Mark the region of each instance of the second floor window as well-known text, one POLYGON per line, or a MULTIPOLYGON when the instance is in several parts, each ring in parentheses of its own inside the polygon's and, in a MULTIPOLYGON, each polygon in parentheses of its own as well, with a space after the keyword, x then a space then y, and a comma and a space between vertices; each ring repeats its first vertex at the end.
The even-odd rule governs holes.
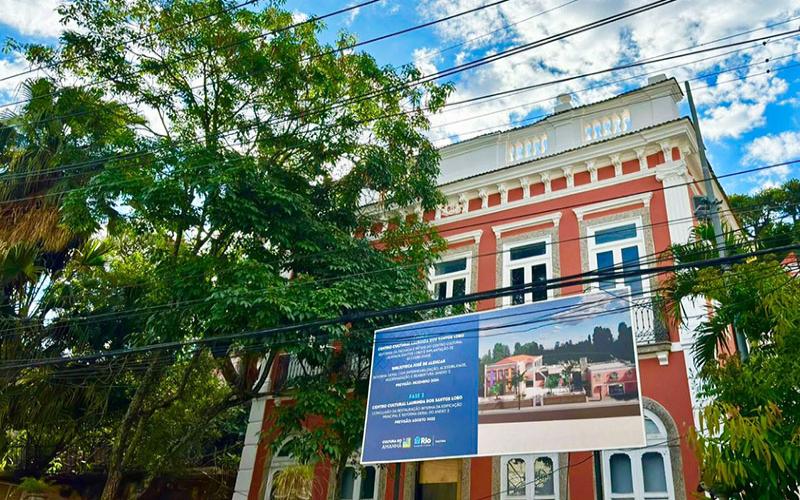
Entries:
POLYGON ((433 266, 431 274, 431 283, 434 299, 440 300, 453 297, 458 297, 470 293, 469 288, 470 268, 469 264, 470 258, 465 256, 441 261, 433 266))
POLYGON ((553 500, 560 498, 559 493, 558 460, 556 455, 521 455, 517 456, 507 456, 501 457, 501 483, 503 487, 501 491, 501 500, 553 500))
MULTIPOLYGON (((545 285, 550 275, 549 262, 550 262, 549 239, 543 239, 519 244, 506 245, 504 253, 503 287, 531 284, 538 284, 545 285)), ((547 290, 543 287, 526 292, 514 294, 506 303, 514 305, 537 301, 545 300, 549 297, 547 290)))
POLYGON ((646 287, 646 281, 640 276, 614 277, 614 274, 639 270, 641 266, 640 260, 645 254, 644 250, 643 233, 640 222, 638 220, 628 222, 589 228, 588 241, 590 268, 599 271, 599 288, 605 290, 616 288, 622 286, 628 286, 634 297, 641 295, 646 287))

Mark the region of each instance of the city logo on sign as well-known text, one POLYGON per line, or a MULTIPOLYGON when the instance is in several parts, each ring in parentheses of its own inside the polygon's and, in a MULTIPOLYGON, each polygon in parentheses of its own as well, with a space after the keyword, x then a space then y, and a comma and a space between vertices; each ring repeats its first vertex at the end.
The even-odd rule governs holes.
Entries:
POLYGON ((432 440, 430 437, 420 436, 416 436, 414 439, 414 446, 416 447, 425 446, 429 446, 432 444, 432 440))
POLYGON ((411 448, 411 438, 409 437, 402 439, 402 448, 411 448))

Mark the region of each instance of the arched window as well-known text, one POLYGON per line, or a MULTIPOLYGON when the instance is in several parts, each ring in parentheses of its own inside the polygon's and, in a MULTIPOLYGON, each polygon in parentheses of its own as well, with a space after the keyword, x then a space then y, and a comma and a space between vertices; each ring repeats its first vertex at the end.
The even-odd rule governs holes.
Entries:
POLYGON ((584 131, 585 135, 585 140, 590 141, 592 140, 592 126, 591 124, 587 124, 584 131))
POLYGON ((625 110, 622 114, 622 130, 627 132, 631 130, 632 126, 631 118, 630 115, 629 111, 625 110))
POLYGON ((507 456, 501 457, 501 500, 554 500, 559 498, 559 476, 557 455, 521 455, 517 456, 507 456))
POLYGON ((612 133, 612 127, 611 120, 607 118, 606 118, 603 123, 603 135, 607 137, 611 135, 612 133))
POLYGON ((296 462, 289 452, 289 447, 285 445, 288 440, 281 445, 281 446, 271 459, 269 470, 267 476, 267 483, 265 500, 276 500, 275 491, 276 480, 285 469, 290 466, 295 464, 296 462))
POLYGON ((665 426, 657 416, 649 410, 645 410, 644 421, 647 447, 639 449, 604 451, 603 476, 607 499, 640 499, 671 500, 675 498, 669 454, 669 443, 665 426))
POLYGON ((613 126, 613 132, 614 134, 618 134, 622 132, 622 123, 621 119, 618 115, 614 114, 612 118, 613 126))
POLYGON ((548 148, 548 139, 547 135, 543 135, 541 139, 541 150, 542 154, 546 153, 546 152, 548 148))
POLYGON ((526 157, 530 157, 533 153, 535 146, 536 145, 532 145, 530 141, 525 142, 525 155, 526 157))
POLYGON ((517 143, 515 150, 515 159, 519 159, 523 158, 523 146, 521 143, 517 143))

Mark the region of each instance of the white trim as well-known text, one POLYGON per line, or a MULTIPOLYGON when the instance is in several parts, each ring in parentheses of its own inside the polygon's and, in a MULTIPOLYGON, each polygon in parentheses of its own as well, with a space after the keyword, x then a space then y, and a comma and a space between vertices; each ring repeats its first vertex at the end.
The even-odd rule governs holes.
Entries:
POLYGON ((557 454, 513 454, 500 456, 500 500, 522 500, 561 499, 560 489, 559 460, 557 454), (553 495, 539 496, 538 498, 535 493, 535 464, 536 460, 542 458, 547 458, 551 460, 553 468, 553 473, 551 474, 553 486, 553 495), (509 461, 515 459, 522 459, 525 463, 525 496, 514 496, 508 495, 508 484, 507 479, 508 469, 507 465, 509 461))
POLYGON ((458 243, 472 239, 476 245, 479 243, 481 239, 483 231, 481 229, 472 231, 445 236, 444 238, 448 245, 458 243))
POLYGON ((448 255, 436 262, 436 264, 446 262, 462 259, 466 259, 466 265, 464 270, 458 271, 437 276, 435 273, 435 264, 429 268, 428 280, 429 282, 429 290, 432 296, 435 292, 436 284, 445 282, 445 294, 448 298, 452 296, 453 281, 464 278, 465 282, 465 294, 471 293, 472 255, 471 251, 466 252, 461 252, 448 255))
POLYGON ((649 208, 653 192, 646 193, 619 198, 614 199, 574 208, 572 210, 579 221, 583 221, 585 216, 592 214, 639 203, 641 203, 647 208, 649 208))
POLYGON ((630 449, 608 450, 602 452, 602 459, 604 495, 607 500, 632 498, 645 500, 651 498, 660 499, 665 497, 670 500, 675 500, 674 479, 669 448, 666 443, 667 439, 666 428, 660 418, 650 411, 645 409, 642 416, 651 420, 659 430, 659 435, 651 435, 655 442, 648 442, 646 447, 637 449, 630 449), (667 492, 644 492, 644 472, 642 464, 643 455, 654 453, 661 455, 664 470, 664 474, 667 492), (633 492, 627 493, 611 493, 611 477, 610 458, 617 454, 625 455, 630 459, 631 471, 631 479, 633 487, 633 492))
MULTIPOLYGON (((507 287, 511 286, 511 278, 510 271, 512 267, 517 268, 521 267, 525 268, 525 274, 529 275, 531 266, 545 264, 545 276, 548 281, 553 278, 552 274, 553 270, 551 246, 552 246, 551 236, 543 236, 514 242, 503 244, 503 254, 501 276, 502 287, 507 287), (545 254, 526 258, 511 262, 511 250, 518 247, 534 244, 541 242, 545 242, 545 254)), ((511 306, 512 296, 506 296, 501 299, 504 306, 511 306)), ((524 295, 524 303, 532 302, 532 292, 526 292, 524 295)), ((551 288, 546 291, 547 295, 547 299, 552 299, 554 290, 551 288)), ((531 275, 530 281, 526 275, 525 283, 529 283, 533 279, 531 275)))
POLYGON ((552 223, 554 227, 558 227, 562 213, 560 212, 553 212, 553 213, 542 216, 525 219, 503 224, 492 226, 492 229, 496 237, 499 238, 505 232, 518 229, 540 225, 548 223, 552 223))

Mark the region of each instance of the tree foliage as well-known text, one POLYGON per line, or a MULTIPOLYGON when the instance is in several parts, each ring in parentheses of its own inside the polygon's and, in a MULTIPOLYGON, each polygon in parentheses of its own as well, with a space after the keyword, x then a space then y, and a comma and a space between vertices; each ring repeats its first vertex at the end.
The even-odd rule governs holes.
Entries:
MULTIPOLYGON (((701 398, 705 403, 700 415, 701 429, 691 438, 701 464, 702 479, 706 487, 718 493, 738 498, 789 498, 800 488, 800 401, 797 397, 800 380, 800 282, 772 255, 724 268, 720 267, 680 271, 667 284, 671 293, 668 302, 676 318, 681 318, 680 303, 682 299, 711 300, 710 316, 698 326, 695 353, 700 364, 701 398), (745 336, 750 347, 749 357, 744 361, 736 354, 731 327, 745 336)), ((694 243, 672 250, 679 262, 696 258, 699 248, 714 252, 713 237, 702 228, 697 231, 694 243)), ((748 246, 741 244, 737 248, 743 252, 748 246)))
MULTIPOLYGON (((57 47, 28 46, 29 59, 38 65, 56 62, 53 95, 62 96, 63 82, 76 77, 92 83, 92 97, 108 104, 112 98, 133 104, 139 117, 124 108, 114 109, 102 124, 120 124, 123 130, 79 181, 80 190, 61 190, 53 184, 40 188, 55 194, 51 227, 83 235, 100 235, 108 251, 101 264, 52 279, 53 296, 65 300, 47 319, 70 333, 55 351, 28 353, 25 358, 88 354, 164 342, 204 339, 420 301, 429 297, 423 274, 441 243, 425 222, 396 211, 378 242, 359 236, 380 224, 376 213, 419 205, 428 210, 443 200, 436 188, 439 155, 424 135, 428 113, 441 107, 450 87, 412 85, 420 75, 414 67, 380 67, 369 54, 336 49, 352 43, 353 37, 343 32, 332 46, 318 42, 323 25, 315 20, 285 29, 296 20, 275 1, 258 10, 238 9, 228 0, 116 1, 76 0, 60 7, 66 29, 57 47)), ((109 446, 105 498, 116 497, 123 472, 140 468, 151 476, 184 460, 193 439, 215 432, 213 424, 260 394, 272 360, 287 352, 314 373, 287 385, 297 403, 281 412, 282 432, 292 438, 293 450, 302 461, 346 460, 360 442, 365 394, 363 379, 374 327, 414 318, 409 315, 209 344, 203 348, 167 350, 57 369, 24 370, 24 376, 48 379, 72 368, 103 380, 104 400, 120 403, 84 434, 109 446), (332 423, 325 432, 310 424, 311 417, 332 423)), ((54 155, 43 160, 46 170, 65 162, 54 155)), ((89 138, 101 150, 106 143, 89 138)))

